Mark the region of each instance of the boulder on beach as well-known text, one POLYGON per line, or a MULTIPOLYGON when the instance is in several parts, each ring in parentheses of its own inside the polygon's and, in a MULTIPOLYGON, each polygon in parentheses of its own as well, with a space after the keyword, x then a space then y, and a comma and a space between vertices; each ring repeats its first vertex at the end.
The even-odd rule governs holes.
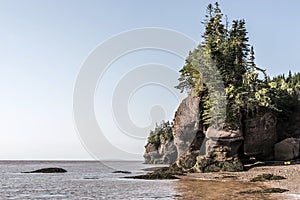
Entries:
POLYGON ((288 138, 276 144, 275 145, 275 159, 278 160, 291 160, 298 157, 299 155, 299 139, 293 138, 288 138))

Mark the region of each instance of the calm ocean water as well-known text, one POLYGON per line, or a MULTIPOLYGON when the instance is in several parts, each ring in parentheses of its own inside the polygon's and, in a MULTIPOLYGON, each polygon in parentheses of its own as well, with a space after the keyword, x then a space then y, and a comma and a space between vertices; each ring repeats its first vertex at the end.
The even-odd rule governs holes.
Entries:
POLYGON ((155 166, 153 165, 146 165, 141 162, 129 161, 131 162, 117 161, 106 162, 72 161, 0 161, 0 180, 1 190, 0 199, 76 199, 173 199, 179 194, 175 189, 175 184, 177 180, 143 180, 125 179, 124 176, 129 176, 146 173, 143 169, 155 166), (30 171, 47 167, 60 167, 65 169, 69 172, 60 174, 32 174, 20 173, 26 171, 30 171), (111 173, 116 170, 124 170, 131 171, 133 174, 119 174, 111 173))

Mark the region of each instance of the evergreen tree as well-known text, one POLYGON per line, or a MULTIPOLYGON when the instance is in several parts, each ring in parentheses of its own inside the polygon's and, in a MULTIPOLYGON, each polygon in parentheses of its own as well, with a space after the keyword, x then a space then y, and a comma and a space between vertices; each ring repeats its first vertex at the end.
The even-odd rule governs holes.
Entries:
POLYGON ((254 63, 254 52, 252 48, 252 63, 249 67, 249 47, 247 33, 244 20, 234 20, 232 26, 228 31, 228 25, 225 26, 222 22, 223 15, 218 3, 213 6, 208 4, 206 18, 203 23, 205 26, 205 31, 203 35, 204 42, 197 47, 194 51, 190 53, 183 68, 181 70, 180 84, 176 87, 182 90, 192 90, 204 99, 202 116, 200 116, 206 125, 215 124, 219 127, 225 127, 219 124, 224 122, 225 126, 232 129, 239 129, 241 126, 241 119, 243 114, 252 104, 258 86, 254 84, 258 78, 257 68, 254 63), (222 116, 224 119, 224 112, 221 108, 227 101, 227 112, 225 118, 225 122, 221 120, 222 116), (221 84, 221 80, 216 77, 216 73, 220 74, 223 81, 224 85, 221 84), (213 91, 221 91, 220 88, 225 86, 225 92, 212 92, 213 91), (249 99, 252 99, 246 105, 245 102, 249 99), (250 93, 253 98, 249 98, 250 93))
POLYGON ((202 101, 200 109, 202 110, 200 118, 203 120, 203 124, 207 126, 214 124, 217 128, 242 129, 243 119, 253 117, 261 111, 268 110, 273 111, 282 116, 288 115, 297 103, 298 96, 295 94, 300 88, 300 74, 293 75, 290 71, 287 80, 283 74, 273 79, 267 76, 265 70, 256 66, 255 61, 254 48, 249 46, 245 20, 234 20, 230 29, 227 20, 225 26, 222 21, 223 15, 218 3, 214 5, 208 4, 206 18, 203 23, 205 26, 205 31, 203 35, 203 42, 194 50, 189 55, 184 66, 180 71, 181 75, 177 88, 181 90, 192 91, 201 97, 202 101), (221 119, 225 114, 221 107, 222 103, 226 103, 226 110, 225 121, 221 119), (226 87, 223 94, 221 87, 226 87), (265 77, 260 79, 260 74, 265 77), (221 81, 218 75, 219 73, 221 77, 221 81))

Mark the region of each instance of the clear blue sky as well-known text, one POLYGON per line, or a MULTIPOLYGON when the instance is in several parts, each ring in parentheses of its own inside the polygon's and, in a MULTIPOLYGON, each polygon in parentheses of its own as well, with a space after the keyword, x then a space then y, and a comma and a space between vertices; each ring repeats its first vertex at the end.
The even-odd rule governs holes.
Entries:
MULTIPOLYGON (((204 18, 206 6, 210 1, 194 1, 154 0, 150 1, 132 0, 83 1, 75 0, 0 0, 0 7, 0 103, 0 159, 87 159, 91 158, 82 145, 74 127, 72 111, 72 98, 75 81, 82 64, 89 54, 97 45, 118 33, 135 28, 152 27, 159 27, 171 29, 181 32, 197 41, 201 41, 201 36, 203 29, 201 22, 204 18)), ((234 19, 245 19, 251 43, 255 47, 257 65, 268 70, 270 75, 280 74, 290 69, 295 72, 299 71, 300 61, 300 39, 299 34, 300 2, 296 0, 280 1, 245 1, 228 0, 219 2, 223 13, 228 15, 230 21, 234 19)), ((164 62, 177 70, 182 66, 184 60, 167 55, 160 55, 156 52, 145 53, 141 56, 137 55, 128 57, 115 64, 115 74, 118 70, 117 66, 126 65, 134 65, 152 62, 158 62, 163 58, 164 62), (152 55, 155 59, 151 60, 152 55)), ((150 110, 146 104, 144 112, 141 97, 149 93, 140 91, 140 96, 135 97, 128 107, 132 109, 131 116, 133 120, 142 120, 138 123, 147 123, 148 115, 142 115, 150 110), (133 105, 139 105, 138 109, 133 105)), ((142 153, 145 140, 140 141, 136 145, 128 145, 121 140, 115 139, 114 144, 142 153)), ((97 116, 101 120, 101 110, 106 100, 101 99, 100 91, 96 91, 96 101, 95 105, 97 116)), ((167 109, 166 120, 171 118, 178 102, 173 99, 167 109)), ((170 102, 167 95, 162 97, 160 104, 170 102)), ((157 97, 146 103, 155 103, 157 97)), ((106 130, 114 124, 106 124, 106 130)), ((105 153, 104 158, 109 158, 109 153, 105 153)), ((155 92, 154 88, 148 88, 150 92, 155 92)), ((136 159, 142 159, 141 155, 136 155, 136 159)), ((109 115, 110 109, 104 112, 109 115)))

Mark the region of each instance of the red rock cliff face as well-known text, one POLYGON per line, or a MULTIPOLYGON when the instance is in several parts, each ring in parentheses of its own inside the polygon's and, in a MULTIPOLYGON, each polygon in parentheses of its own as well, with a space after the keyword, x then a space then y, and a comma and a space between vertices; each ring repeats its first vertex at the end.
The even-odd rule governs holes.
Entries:
POLYGON ((197 144, 197 145, 200 150, 199 144, 201 145, 203 141, 204 137, 203 133, 200 133, 200 110, 199 106, 200 102, 200 97, 196 96, 192 93, 190 93, 187 98, 182 101, 177 110, 173 122, 173 127, 174 143, 177 149, 178 157, 182 155, 192 148, 192 146, 197 144))
POLYGON ((166 163, 170 163, 174 162, 177 158, 191 150, 196 149, 199 151, 205 137, 205 136, 200 129, 200 110, 199 105, 200 101, 200 97, 193 95, 195 94, 190 93, 180 104, 175 114, 173 121, 173 126, 172 130, 174 138, 174 141, 161 141, 160 145, 156 146, 153 144, 148 143, 145 147, 145 154, 144 152, 145 163, 158 164, 166 163))
MULTIPOLYGON (((243 169, 238 157, 238 152, 247 156, 251 156, 261 160, 268 160, 274 158, 274 147, 277 142, 291 137, 300 138, 300 106, 296 108, 295 112, 290 116, 288 120, 281 120, 279 124, 276 116, 270 112, 264 112, 252 118, 243 121, 243 130, 236 131, 232 130, 219 130, 213 131, 211 126, 206 131, 203 127, 202 121, 200 118, 202 100, 191 92, 180 104, 174 116, 172 131, 174 138, 172 141, 162 141, 158 147, 153 144, 147 144, 144 155, 146 163, 171 163, 178 168, 185 170, 193 170, 205 172, 222 170, 225 171, 238 171, 243 169), (209 161, 212 163, 217 163, 217 165, 209 166, 204 165, 209 161), (211 131, 220 134, 217 138, 211 131)), ((278 149, 277 154, 280 153, 278 149)))

